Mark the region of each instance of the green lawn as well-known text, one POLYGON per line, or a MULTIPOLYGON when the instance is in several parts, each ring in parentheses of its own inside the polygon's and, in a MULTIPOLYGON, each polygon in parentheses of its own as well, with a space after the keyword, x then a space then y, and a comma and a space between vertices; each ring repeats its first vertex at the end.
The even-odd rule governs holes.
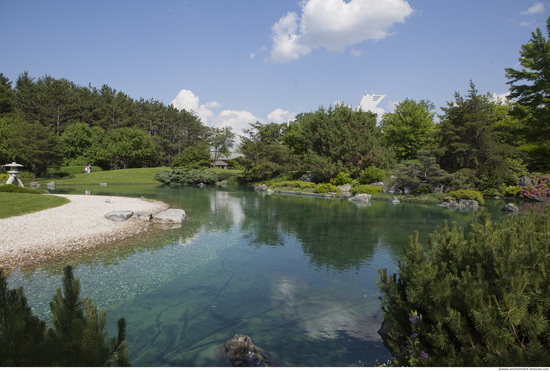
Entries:
POLYGON ((71 178, 67 177, 58 179, 52 178, 42 179, 36 180, 42 184, 53 181, 60 185, 68 184, 72 185, 76 184, 83 185, 104 183, 111 184, 163 184, 153 179, 154 175, 157 170, 162 168, 138 168, 134 169, 111 170, 76 174, 71 178))
POLYGON ((0 192, 0 205, 3 205, 0 209, 0 219, 31 213, 63 205, 69 202, 69 200, 63 197, 49 195, 37 194, 13 193, 8 193, 0 192))
MULTIPOLYGON (((59 185, 96 185, 100 183, 115 184, 163 184, 154 179, 155 172, 160 169, 171 169, 168 167, 157 167, 155 168, 139 168, 115 170, 107 170, 89 173, 81 173, 73 174, 73 177, 53 178, 42 178, 35 180, 39 183, 44 185, 49 182, 55 182, 59 185)), ((214 169, 220 175, 221 179, 226 179, 230 176, 236 176, 243 172, 240 170, 230 170, 214 169)), ((32 180, 22 179, 25 184, 29 183, 32 180)))

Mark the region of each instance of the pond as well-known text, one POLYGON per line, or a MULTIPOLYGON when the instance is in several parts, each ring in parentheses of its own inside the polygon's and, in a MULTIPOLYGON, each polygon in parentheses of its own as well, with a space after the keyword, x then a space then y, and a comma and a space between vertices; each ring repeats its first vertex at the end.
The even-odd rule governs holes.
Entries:
MULTIPOLYGON (((460 212, 437 207, 402 203, 395 205, 376 200, 362 206, 344 200, 277 194, 271 195, 259 194, 247 188, 136 186, 99 186, 57 188, 56 193, 119 195, 153 198, 168 202, 172 207, 185 209, 188 217, 181 228, 148 232, 77 257, 62 258, 51 264, 13 273, 9 280, 11 287, 23 286, 34 312, 44 319, 49 319, 49 305, 56 288, 61 286, 62 267, 70 263, 81 282, 83 296, 91 297, 95 305, 107 311, 109 336, 116 336, 116 319, 125 316, 130 360, 133 366, 225 366, 220 347, 236 334, 248 334, 254 343, 266 350, 278 366, 372 366, 391 357, 377 333, 383 320, 377 284, 379 268, 394 272, 410 235, 419 230, 422 242, 447 218, 465 227, 479 215, 478 211, 460 212)), ((492 201, 486 206, 496 219, 504 215, 500 210, 505 201, 492 201)))

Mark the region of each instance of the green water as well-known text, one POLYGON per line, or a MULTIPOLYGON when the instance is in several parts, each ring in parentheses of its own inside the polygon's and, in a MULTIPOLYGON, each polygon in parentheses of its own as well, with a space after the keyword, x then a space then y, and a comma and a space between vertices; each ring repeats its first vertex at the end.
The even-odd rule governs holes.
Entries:
MULTIPOLYGON (((248 334, 255 343, 266 350, 278 366, 371 366, 390 357, 377 332, 383 320, 376 283, 380 267, 393 272, 410 235, 419 230, 423 242, 446 218, 466 227, 479 213, 451 211, 439 207, 407 204, 392 205, 378 200, 362 207, 344 200, 284 195, 262 195, 245 188, 172 188, 164 186, 87 186, 56 189, 57 193, 120 195, 154 198, 168 202, 172 207, 185 209, 188 218, 180 229, 155 230, 83 255, 67 257, 50 264, 14 273, 10 278, 10 286, 23 286, 35 313, 45 319, 49 318, 48 306, 56 287, 60 287, 62 267, 71 263, 81 281, 83 295, 91 297, 98 307, 107 310, 109 335, 116 335, 116 319, 125 316, 127 324, 127 340, 131 361, 134 366, 225 366, 220 348, 225 342, 237 333, 248 334)), ((498 218, 505 214, 499 211, 505 201, 488 202, 487 209, 498 218)))

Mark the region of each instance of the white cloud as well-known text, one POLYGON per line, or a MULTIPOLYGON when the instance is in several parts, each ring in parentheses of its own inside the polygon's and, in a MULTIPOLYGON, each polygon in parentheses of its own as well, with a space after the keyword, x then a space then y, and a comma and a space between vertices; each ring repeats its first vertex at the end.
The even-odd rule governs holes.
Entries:
POLYGON ((406 0, 353 0, 346 2, 342 0, 305 0, 302 4, 302 13, 300 18, 296 12, 289 12, 272 26, 272 39, 271 60, 280 63, 288 62, 306 55, 316 48, 324 48, 330 51, 340 51, 349 46, 368 40, 379 40, 390 36, 389 28, 396 23, 402 22, 414 12, 406 0))
POLYGON ((261 118, 246 110, 220 110, 222 106, 219 102, 208 102, 204 104, 200 104, 199 98, 191 91, 186 89, 182 89, 171 103, 176 108, 194 112, 201 120, 203 124, 212 127, 231 127, 236 136, 243 135, 243 130, 249 128, 249 124, 257 122, 266 123, 266 121, 280 123, 291 121, 295 119, 295 114, 279 108, 268 114, 267 120, 261 118))
POLYGON ((537 2, 526 10, 527 11, 523 11, 519 14, 524 15, 529 15, 543 13, 545 10, 545 4, 541 2, 537 2))
POLYGON ((500 94, 492 93, 492 97, 495 102, 502 102, 504 103, 508 101, 510 92, 500 94))
POLYGON ((275 109, 275 110, 268 114, 267 118, 269 122, 278 123, 284 123, 295 120, 296 116, 296 114, 290 112, 282 109, 280 108, 275 109))

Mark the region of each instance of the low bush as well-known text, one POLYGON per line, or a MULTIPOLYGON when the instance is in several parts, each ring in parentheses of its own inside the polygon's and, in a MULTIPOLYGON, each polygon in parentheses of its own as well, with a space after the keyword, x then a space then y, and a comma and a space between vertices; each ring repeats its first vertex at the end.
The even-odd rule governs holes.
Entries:
POLYGON ((0 188, 0 192, 13 193, 21 193, 36 194, 40 194, 49 193, 46 190, 34 189, 23 187, 11 184, 6 184, 8 185, 1 185, 0 188))
POLYGON ((181 168, 171 169, 172 170, 163 169, 157 170, 155 174, 154 179, 165 184, 186 185, 190 185, 202 183, 205 184, 214 184, 218 179, 216 172, 212 169, 197 169, 181 168))
POLYGON ((418 188, 411 190, 409 194, 412 195, 426 194, 430 193, 430 192, 429 188, 425 187, 420 187, 422 188, 418 188))
POLYGON ((333 178, 331 178, 329 182, 333 185, 337 186, 340 185, 350 184, 352 181, 352 179, 349 173, 340 172, 333 178))
POLYGON ((388 177, 387 172, 374 166, 370 166, 361 172, 358 178, 361 184, 369 184, 383 181, 384 180, 388 177))
POLYGON ((328 183, 320 183, 322 184, 318 184, 315 186, 314 193, 322 194, 333 193, 338 191, 339 190, 338 187, 332 184, 328 183))
POLYGON ((501 192, 497 189, 493 188, 489 188, 489 189, 484 190, 481 192, 484 197, 489 197, 493 198, 496 197, 500 197, 502 196, 502 192, 501 192))
POLYGON ((509 197, 519 197, 520 195, 520 187, 518 186, 506 186, 504 190, 504 196, 509 197))
POLYGON ((383 191, 382 187, 378 186, 366 185, 362 185, 356 186, 352 188, 351 187, 350 193, 354 195, 359 194, 372 194, 370 195, 382 193, 383 191))
POLYGON ((315 183, 311 182, 300 181, 296 180, 297 181, 283 181, 271 183, 270 186, 276 188, 280 187, 283 188, 297 188, 302 189, 315 188, 315 183))
POLYGON ((449 195, 450 196, 457 200, 465 199, 468 200, 474 200, 478 202, 481 206, 484 202, 483 195, 479 192, 474 190, 455 190, 457 191, 452 191, 448 193, 449 195))

